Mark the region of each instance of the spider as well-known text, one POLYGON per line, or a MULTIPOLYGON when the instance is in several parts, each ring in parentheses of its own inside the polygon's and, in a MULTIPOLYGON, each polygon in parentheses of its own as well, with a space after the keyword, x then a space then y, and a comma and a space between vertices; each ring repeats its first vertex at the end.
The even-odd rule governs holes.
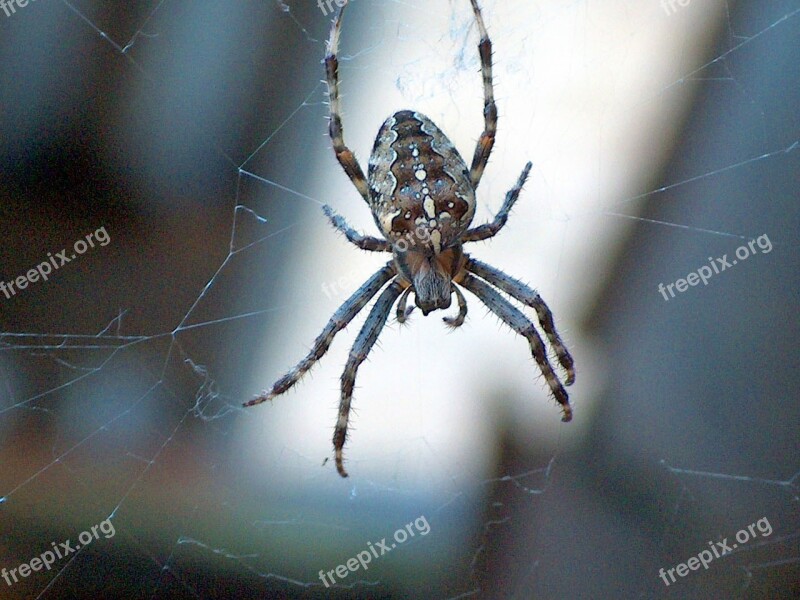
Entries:
POLYGON ((480 35, 479 50, 484 94, 484 131, 479 138, 470 169, 445 134, 426 115, 406 109, 395 113, 384 122, 378 133, 368 162, 368 179, 352 151, 344 143, 340 105, 337 55, 344 5, 333 20, 325 61, 330 113, 329 132, 336 158, 370 209, 383 238, 369 237, 353 229, 327 205, 323 210, 333 226, 361 250, 392 253, 392 260, 370 277, 333 315, 306 356, 269 389, 243 405, 252 406, 272 399, 293 387, 328 350, 335 335, 347 326, 374 296, 380 293, 354 343, 341 378, 341 396, 333 440, 336 469, 343 478, 348 476, 343 464, 343 448, 346 442, 353 390, 358 369, 374 345, 396 301, 396 321, 404 323, 414 308, 406 306, 410 293, 424 315, 449 307, 454 293, 459 309, 456 316, 442 318, 451 329, 461 326, 467 314, 467 304, 459 286, 471 292, 499 318, 527 340, 533 356, 556 401, 561 405, 564 423, 572 419, 572 411, 564 385, 571 385, 575 378, 573 360, 556 331, 551 311, 536 291, 499 270, 464 253, 462 244, 490 239, 502 229, 532 167, 528 161, 492 222, 470 228, 476 205, 476 191, 493 148, 498 121, 492 82, 491 44, 477 0, 470 1, 480 35), (499 291, 535 310, 539 325, 545 333, 566 376, 563 386, 549 361, 547 351, 533 323, 499 291))

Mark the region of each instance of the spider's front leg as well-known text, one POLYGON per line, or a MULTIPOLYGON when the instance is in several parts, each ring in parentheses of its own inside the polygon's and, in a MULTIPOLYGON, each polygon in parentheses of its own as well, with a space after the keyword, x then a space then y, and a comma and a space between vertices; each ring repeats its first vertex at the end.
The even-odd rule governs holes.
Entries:
POLYGON ((466 272, 463 277, 461 284, 478 298, 497 316, 519 334, 528 340, 532 354, 547 382, 553 396, 561 406, 563 414, 562 421, 567 422, 572 419, 572 412, 567 393, 549 363, 546 350, 542 341, 532 322, 527 319, 525 315, 504 298, 487 283, 466 272))
POLYGON ((532 308, 536 311, 539 323, 547 336, 557 356, 559 363, 567 374, 565 385, 570 386, 575 380, 575 372, 573 359, 556 330, 552 313, 548 306, 538 293, 522 282, 491 266, 475 259, 469 258, 465 268, 515 299, 532 308))
POLYGON ((351 350, 343 373, 341 377, 341 396, 338 417, 333 437, 333 442, 335 453, 335 462, 338 473, 343 477, 348 477, 347 473, 343 466, 343 449, 347 436, 347 431, 353 391, 358 368, 366 358, 376 341, 385 324, 392 306, 404 290, 402 286, 398 281, 393 281, 381 294, 369 314, 351 350))
POLYGON ((377 272, 368 280, 350 297, 337 310, 326 325, 321 334, 317 337, 311 350, 296 366, 275 382, 269 392, 265 391, 255 398, 243 404, 246 408, 271 400, 275 397, 287 391, 300 380, 303 376, 318 360, 322 358, 329 348, 335 335, 350 323, 360 311, 396 273, 393 263, 389 263, 377 272))

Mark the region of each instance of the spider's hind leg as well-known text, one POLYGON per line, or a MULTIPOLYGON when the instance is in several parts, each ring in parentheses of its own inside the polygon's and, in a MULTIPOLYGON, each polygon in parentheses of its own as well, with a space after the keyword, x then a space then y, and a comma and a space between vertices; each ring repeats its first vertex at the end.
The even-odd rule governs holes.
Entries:
POLYGON ((324 60, 326 71, 326 79, 328 87, 330 121, 329 126, 329 133, 337 160, 364 200, 369 204, 369 194, 368 185, 362 169, 354 154, 344 142, 339 93, 338 60, 337 56, 344 5, 339 10, 333 22, 327 46, 327 53, 324 60))
POLYGON ((478 47, 480 57, 484 91, 484 129, 477 143, 470 171, 470 177, 473 187, 477 189, 494 144, 497 128, 497 109, 494 98, 492 76, 492 56, 491 41, 487 32, 477 0, 471 0, 474 16, 479 29, 480 39, 478 47))

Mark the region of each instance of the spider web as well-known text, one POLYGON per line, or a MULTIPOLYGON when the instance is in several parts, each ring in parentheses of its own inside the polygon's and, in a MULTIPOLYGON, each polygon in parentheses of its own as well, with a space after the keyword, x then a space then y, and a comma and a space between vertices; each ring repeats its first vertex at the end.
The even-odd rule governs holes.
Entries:
MULTIPOLYGON (((165 0, 127 4, 64 1, 31 3, 0 19, 3 88, 2 281, 8 282, 103 227, 110 238, 0 303, 0 524, 0 568, 11 570, 108 519, 116 531, 10 585, 0 578, 0 597, 307 598, 640 596, 788 597, 800 582, 797 323, 799 123, 797 115, 799 3, 777 0, 752 8, 721 1, 663 7, 657 2, 481 2, 494 46, 496 91, 500 110, 498 141, 480 189, 477 221, 489 219, 529 158, 535 167, 507 227, 494 241, 467 249, 482 260, 529 281, 544 295, 576 360, 575 422, 563 426, 525 345, 469 296, 470 316, 460 331, 446 332, 438 319, 413 315, 407 328, 390 322, 358 376, 345 481, 327 460, 338 401, 338 377, 361 318, 339 334, 330 352, 295 389, 269 404, 246 410, 240 406, 301 358, 331 313, 386 259, 357 251, 329 228, 319 207, 329 203, 359 230, 374 233, 371 216, 331 155, 321 61, 330 20, 314 2, 193 3, 165 0), (658 575, 765 517, 773 529, 665 587, 658 575), (657 290, 766 233, 772 246, 666 301, 657 290), (431 526, 327 589, 318 577, 421 517, 431 526)), ((363 164, 382 118, 406 106, 425 111, 469 158, 482 124, 477 41, 468 2, 376 2, 354 2, 344 23, 341 57, 345 136, 363 164)))

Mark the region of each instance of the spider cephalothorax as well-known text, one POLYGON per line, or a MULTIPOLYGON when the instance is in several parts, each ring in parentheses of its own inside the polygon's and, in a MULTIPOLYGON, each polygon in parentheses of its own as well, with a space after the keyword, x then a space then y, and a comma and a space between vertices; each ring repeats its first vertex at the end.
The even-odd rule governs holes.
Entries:
POLYGON ((573 418, 565 386, 574 383, 573 361, 556 331, 551 312, 538 293, 520 281, 463 253, 463 244, 488 239, 502 229, 530 171, 531 163, 527 163, 493 221, 470 229, 476 206, 476 191, 493 146, 497 124, 497 111, 493 95, 491 44, 476 0, 470 0, 481 38, 479 45, 484 92, 484 127, 469 168, 445 134, 425 115, 409 110, 397 111, 380 127, 369 161, 368 180, 351 150, 344 143, 339 99, 337 50, 341 29, 343 7, 334 19, 325 60, 330 106, 329 131, 336 157, 370 209, 384 239, 367 236, 355 231, 326 205, 323 209, 335 227, 360 249, 392 253, 394 258, 362 285, 333 315, 306 357, 265 392, 244 405, 253 406, 288 391, 326 352, 336 334, 344 328, 377 293, 383 290, 371 310, 355 342, 342 375, 339 414, 333 438, 337 471, 344 477, 343 455, 356 372, 377 340, 395 301, 397 322, 404 322, 411 312, 406 303, 411 292, 424 315, 449 307, 454 293, 460 307, 457 316, 443 318, 448 327, 460 327, 467 314, 467 304, 459 286, 469 290, 505 323, 526 339, 555 400, 562 406, 564 422, 573 418), (563 385, 551 365, 542 339, 533 323, 500 292, 536 310, 538 321, 566 375, 563 385))

